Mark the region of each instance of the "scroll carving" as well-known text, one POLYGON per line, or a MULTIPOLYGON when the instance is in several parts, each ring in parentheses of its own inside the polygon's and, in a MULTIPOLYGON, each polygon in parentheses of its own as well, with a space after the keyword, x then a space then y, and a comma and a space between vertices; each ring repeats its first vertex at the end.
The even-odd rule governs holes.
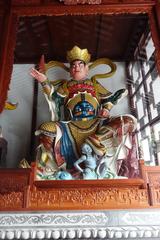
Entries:
POLYGON ((92 211, 92 214, 88 213, 78 213, 71 215, 67 214, 63 212, 64 213, 59 213, 57 214, 53 217, 51 213, 39 214, 28 215, 24 216, 25 215, 21 214, 18 216, 16 215, 0 216, 0 226, 11 225, 12 223, 12 226, 17 225, 23 225, 32 226, 37 224, 41 222, 41 224, 49 226, 57 226, 60 224, 65 224, 72 226, 73 224, 86 226, 86 224, 95 225, 100 225, 100 226, 108 223, 109 218, 107 214, 101 213, 93 213, 92 211))
POLYGON ((43 209, 47 208, 56 209, 63 209, 70 208, 75 209, 80 208, 87 209, 96 208, 98 209, 103 208, 107 208, 113 206, 116 208, 124 206, 130 207, 137 206, 148 206, 148 200, 147 193, 145 189, 137 189, 135 188, 131 189, 127 188, 123 189, 113 188, 106 189, 102 188, 94 188, 94 192, 91 188, 70 189, 64 188, 66 189, 42 190, 35 188, 30 191, 30 198, 29 207, 34 208, 43 209))

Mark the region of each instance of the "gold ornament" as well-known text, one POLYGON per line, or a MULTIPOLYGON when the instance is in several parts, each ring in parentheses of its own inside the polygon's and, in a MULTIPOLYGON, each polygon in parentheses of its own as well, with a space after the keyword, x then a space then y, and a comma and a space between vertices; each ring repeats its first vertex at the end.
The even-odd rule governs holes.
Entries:
POLYGON ((116 71, 116 64, 111 61, 110 59, 106 58, 100 58, 96 60, 89 66, 89 70, 90 70, 98 66, 103 64, 108 66, 110 67, 110 71, 108 71, 105 73, 97 74, 93 76, 92 77, 93 81, 95 79, 106 78, 111 77, 116 71))
POLYGON ((26 159, 22 159, 19 164, 19 168, 31 168, 31 167, 26 159))
POLYGON ((17 108, 18 104, 18 103, 5 102, 5 104, 4 109, 7 110, 15 110, 17 108))
POLYGON ((88 63, 89 63, 91 56, 88 51, 87 49, 81 49, 77 46, 75 46, 69 51, 67 51, 67 59, 69 63, 70 63, 76 60, 81 60, 87 64, 88 63))
POLYGON ((35 135, 43 134, 53 137, 56 135, 56 130, 57 132, 56 128, 56 124, 53 122, 45 122, 41 124, 39 128, 35 133, 35 135))
POLYGON ((84 101, 88 101, 94 108, 96 111, 99 106, 99 103, 96 98, 86 92, 84 93, 79 93, 75 95, 74 96, 73 98, 69 99, 69 100, 66 105, 67 105, 68 109, 69 108, 72 112, 73 110, 76 105, 77 104, 84 100, 84 101))

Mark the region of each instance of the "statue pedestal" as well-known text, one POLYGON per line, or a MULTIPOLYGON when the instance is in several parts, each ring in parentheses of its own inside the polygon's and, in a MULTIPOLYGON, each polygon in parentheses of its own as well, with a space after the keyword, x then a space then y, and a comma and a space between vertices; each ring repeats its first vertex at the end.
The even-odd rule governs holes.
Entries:
POLYGON ((151 207, 160 207, 160 195, 159 197, 160 187, 159 180, 160 166, 154 167, 145 166, 141 160, 140 165, 141 178, 133 179, 117 179, 87 180, 57 180, 39 181, 35 179, 36 173, 36 165, 33 163, 31 169, 0 169, 0 207, 1 211, 32 210, 38 211, 43 210, 95 210, 118 209, 135 209, 151 207))

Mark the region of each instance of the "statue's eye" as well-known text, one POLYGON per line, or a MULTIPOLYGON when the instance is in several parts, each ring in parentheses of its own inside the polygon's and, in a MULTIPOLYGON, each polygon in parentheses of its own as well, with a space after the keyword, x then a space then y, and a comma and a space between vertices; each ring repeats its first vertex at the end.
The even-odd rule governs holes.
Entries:
POLYGON ((83 66, 84 64, 85 63, 81 62, 77 65, 79 65, 79 67, 83 66))
POLYGON ((81 108, 77 108, 76 111, 76 112, 80 112, 82 109, 81 108))
POLYGON ((76 65, 76 64, 73 63, 71 66, 71 69, 75 69, 76 65))

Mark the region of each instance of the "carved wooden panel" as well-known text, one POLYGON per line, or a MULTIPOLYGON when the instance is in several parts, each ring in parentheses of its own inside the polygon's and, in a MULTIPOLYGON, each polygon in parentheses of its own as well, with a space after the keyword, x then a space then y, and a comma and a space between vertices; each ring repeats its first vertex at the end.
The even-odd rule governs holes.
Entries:
POLYGON ((160 188, 160 166, 148 166, 144 165, 144 161, 142 159, 140 162, 140 168, 142 177, 145 181, 145 183, 150 185, 151 186, 155 188, 160 188))
POLYGON ((2 194, 0 194, 0 209, 2 210, 11 209, 9 210, 19 209, 23 207, 24 200, 24 196, 23 192, 17 192, 11 191, 10 193, 2 194))
MULTIPOLYGON (((43 0, 43 5, 56 4, 60 3, 59 4, 75 5, 80 4, 123 4, 131 4, 129 3, 137 4, 141 3, 146 4, 155 4, 155 0, 122 0, 43 0)), ((40 5, 42 1, 40 0, 27 0, 29 1, 21 0, 14 0, 12 4, 15 6, 16 5, 22 5, 20 6, 27 5, 40 5)))
POLYGON ((84 4, 76 5, 71 5, 69 6, 64 4, 62 5, 57 4, 53 5, 43 5, 43 7, 40 5, 30 6, 32 5, 25 7, 20 7, 16 6, 13 8, 13 12, 19 16, 37 16, 37 12, 39 16, 40 15, 53 15, 57 16, 62 15, 73 15, 96 14, 126 14, 131 13, 136 14, 143 13, 147 13, 152 9, 153 1, 152 4, 141 4, 143 5, 135 4, 113 4, 109 5, 105 4, 90 4, 82 5, 84 4))
POLYGON ((29 185, 29 181, 30 175, 31 170, 29 169, 1 169, 0 172, 0 193, 3 194, 14 192, 20 192, 24 191, 24 188, 29 185))
POLYGON ((146 166, 145 167, 143 159, 142 161, 141 159, 140 164, 140 168, 142 177, 145 181, 146 186, 148 186, 149 195, 150 203, 153 206, 160 206, 160 166, 146 166))
POLYGON ((67 180, 35 181, 34 170, 34 164, 32 169, 12 169, 8 170, 0 169, 0 209, 2 210, 35 209, 33 210, 48 209, 54 210, 63 209, 90 209, 135 208, 143 208, 149 206, 149 198, 147 189, 143 187, 144 183, 143 179, 134 179, 92 180, 67 180))
POLYGON ((35 181, 35 165, 33 164, 31 169, 0 169, 0 210, 20 210, 24 209, 41 210, 68 210, 85 209, 83 210, 92 209, 106 209, 137 208, 142 208, 160 206, 160 166, 145 166, 143 161, 141 159, 140 165, 142 179, 128 179, 82 180, 69 180, 35 181))
MULTIPOLYGON (((121 1, 117 0, 59 0, 60 2, 64 2, 64 4, 69 5, 85 4, 102 4, 100 3, 107 4, 121 4, 119 3, 127 4, 131 3, 131 1, 129 0, 119 0, 121 1)), ((152 0, 147 0, 149 1, 142 0, 136 1, 138 0, 133 0, 132 3, 138 4, 139 3, 144 3, 144 4, 149 3, 153 3, 156 1, 152 0)))
POLYGON ((0 172, 0 209, 2 210, 11 209, 19 209, 24 207, 25 199, 26 196, 25 193, 27 186, 28 188, 30 175, 30 170, 28 169, 22 170, 24 169, 1 169, 0 172))
POLYGON ((146 188, 143 188, 144 184, 143 179, 120 179, 88 180, 67 180, 39 181, 35 181, 35 177, 36 165, 32 163, 32 171, 33 185, 29 188, 28 193, 28 197, 27 208, 34 209, 50 209, 54 210, 59 209, 103 209, 120 208, 147 207, 149 202, 148 196, 146 188))
POLYGON ((30 190, 30 194, 28 207, 32 209, 89 209, 97 209, 124 208, 148 207, 148 198, 146 189, 126 188, 100 188, 102 187, 96 188, 87 186, 89 187, 73 188, 49 189, 42 189, 34 188, 30 190))
POLYGON ((153 205, 157 205, 160 206, 160 189, 152 189, 152 203, 153 205))
POLYGON ((85 4, 101 4, 102 1, 101 0, 60 0, 61 3, 63 1, 65 3, 63 4, 70 5, 85 4))

